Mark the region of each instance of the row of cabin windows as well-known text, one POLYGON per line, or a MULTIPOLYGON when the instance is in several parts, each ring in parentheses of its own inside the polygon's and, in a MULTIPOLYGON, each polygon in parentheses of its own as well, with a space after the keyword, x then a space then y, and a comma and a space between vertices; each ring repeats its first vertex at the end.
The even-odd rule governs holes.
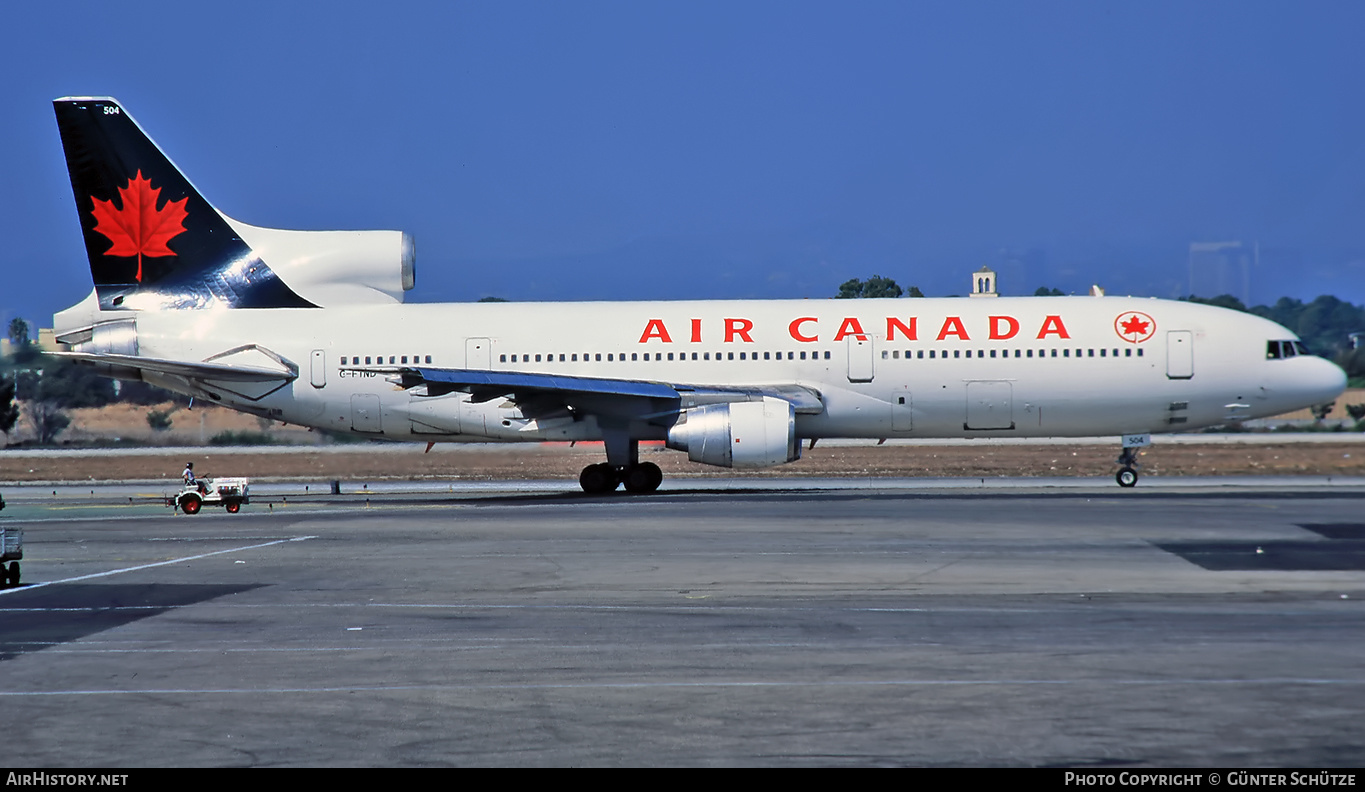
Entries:
MULTIPOLYGON (((363 365, 384 365, 386 356, 380 355, 378 356, 364 356, 363 365)), ((409 363, 409 355, 397 356, 391 355, 387 357, 387 364, 398 364, 405 365, 409 363)), ((361 365, 361 356, 343 356, 339 359, 341 365, 350 365, 361 365)), ((432 355, 412 355, 411 360, 413 365, 423 363, 432 364, 432 355)))
MULTIPOLYGON (((691 352, 689 360, 760 360, 759 352, 724 352, 691 352)), ((820 351, 802 352, 763 352, 761 360, 821 360, 820 351)), ((629 353, 629 361, 659 361, 688 360, 689 353, 657 352, 656 353, 629 353)), ((555 362, 557 354, 501 354, 498 359, 503 363, 555 362)), ((627 362, 627 353, 605 353, 606 362, 627 362)), ((599 362, 604 360, 603 353, 582 353, 582 362, 599 362)), ((580 355, 574 354, 557 353, 558 362, 579 362, 580 355)), ((830 360, 832 354, 828 351, 823 351, 823 360, 830 360)))
MULTIPOLYGON (((1038 349, 1036 356, 1033 349, 1014 349, 1012 357, 1019 358, 1073 357, 1071 348, 1054 349, 1038 349)), ((948 351, 927 350, 927 357, 925 350, 904 350, 904 359, 933 359, 938 358, 947 359, 949 355, 948 351)), ((1096 349, 1079 349, 1074 349, 1074 358, 1096 357, 1096 349)), ((1102 348, 1098 350, 1098 357, 1120 357, 1120 349, 1116 348, 1111 350, 1102 348)), ((899 350, 882 350, 882 359, 901 359, 903 353, 899 350)), ((993 349, 989 351, 989 358, 1009 358, 1011 350, 997 350, 993 349)), ((952 350, 952 358, 973 358, 973 350, 952 350)), ((975 358, 987 358, 987 350, 975 350, 975 358)), ((1124 348, 1122 357, 1134 357, 1134 349, 1124 348)), ((1143 357, 1143 348, 1136 348, 1136 357, 1143 357)))

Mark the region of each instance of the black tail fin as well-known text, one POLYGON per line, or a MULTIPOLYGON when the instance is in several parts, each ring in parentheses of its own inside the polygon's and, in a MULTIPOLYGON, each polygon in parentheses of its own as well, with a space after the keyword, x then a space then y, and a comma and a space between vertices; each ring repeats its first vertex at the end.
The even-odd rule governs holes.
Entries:
POLYGON ((313 307, 285 284, 190 183, 113 98, 70 98, 55 100, 55 110, 96 291, 101 309, 164 309, 224 306, 242 308, 313 307))

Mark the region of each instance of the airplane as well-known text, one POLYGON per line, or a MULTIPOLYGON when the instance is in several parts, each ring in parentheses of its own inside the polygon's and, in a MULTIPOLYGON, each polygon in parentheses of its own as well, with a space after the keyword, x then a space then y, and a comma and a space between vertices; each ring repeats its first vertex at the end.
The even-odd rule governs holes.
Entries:
POLYGON ((657 464, 640 460, 640 441, 661 441, 699 463, 738 469, 775 466, 799 460, 804 445, 830 438, 1120 437, 1117 480, 1124 488, 1137 484, 1137 449, 1150 444, 1150 436, 1275 415, 1334 400, 1346 387, 1343 369, 1310 353, 1292 331, 1258 316, 1190 302, 1118 296, 1020 297, 956 298, 411 304, 403 300, 416 281, 413 237, 398 231, 295 231, 257 227, 232 219, 208 202, 114 98, 69 96, 53 102, 95 287, 84 300, 54 316, 60 354, 114 378, 141 381, 258 416, 323 430, 398 441, 602 441, 606 460, 583 468, 578 483, 588 493, 655 491, 664 477, 657 464))

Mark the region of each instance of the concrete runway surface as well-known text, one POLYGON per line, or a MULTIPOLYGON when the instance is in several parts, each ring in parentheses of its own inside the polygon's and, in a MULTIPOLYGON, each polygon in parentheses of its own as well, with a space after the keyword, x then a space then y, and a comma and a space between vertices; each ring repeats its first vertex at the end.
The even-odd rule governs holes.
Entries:
POLYGON ((348 496, 263 499, 235 515, 172 516, 165 507, 104 490, 83 500, 6 489, 5 524, 25 527, 24 586, 0 591, 0 698, 8 764, 33 767, 222 766, 386 766, 969 765, 1305 767, 1360 766, 1365 756, 1365 487, 1245 482, 1239 486, 1004 485, 963 488, 861 484, 816 489, 792 480, 749 490, 694 481, 651 497, 594 497, 513 483, 504 488, 348 496))

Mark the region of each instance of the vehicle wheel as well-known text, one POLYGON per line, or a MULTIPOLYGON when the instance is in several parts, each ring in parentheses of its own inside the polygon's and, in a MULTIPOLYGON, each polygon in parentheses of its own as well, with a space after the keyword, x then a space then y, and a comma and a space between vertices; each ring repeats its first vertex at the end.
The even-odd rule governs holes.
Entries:
POLYGON ((647 493, 655 491, 662 482, 663 475, 661 469, 653 463, 645 462, 633 466, 626 471, 624 478, 625 489, 633 493, 647 493))
POLYGON ((8 585, 13 586, 19 586, 21 575, 21 569, 18 561, 14 561, 9 564, 9 568, 7 578, 8 585))
POLYGON ((1130 488, 1136 485, 1138 478, 1137 472, 1132 467, 1123 467, 1116 475, 1116 481, 1121 487, 1130 488))
POLYGON ((230 501, 225 504, 225 508, 228 513, 238 513, 241 507, 240 502, 234 501, 230 501))
POLYGON ((199 496, 193 493, 183 495, 180 501, 180 506, 183 512, 188 515, 195 515, 201 510, 202 502, 199 496))
POLYGON ((609 492, 614 490, 620 482, 615 470, 610 464, 602 463, 588 466, 581 471, 579 481, 580 485, 585 492, 596 494, 609 492))

